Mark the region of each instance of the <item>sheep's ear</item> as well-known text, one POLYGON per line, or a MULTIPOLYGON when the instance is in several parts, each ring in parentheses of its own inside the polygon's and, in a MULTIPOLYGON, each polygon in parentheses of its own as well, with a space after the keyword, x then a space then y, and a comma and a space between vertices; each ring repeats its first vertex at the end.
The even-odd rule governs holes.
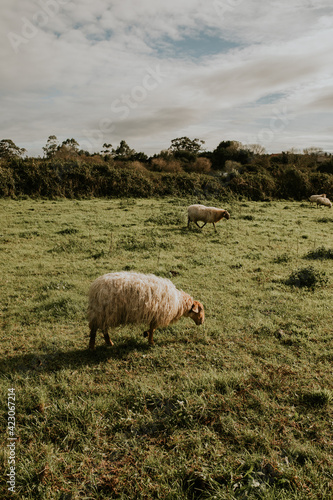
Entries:
POLYGON ((191 308, 191 312, 192 311, 195 313, 199 313, 199 309, 198 304, 194 303, 193 304, 191 308))

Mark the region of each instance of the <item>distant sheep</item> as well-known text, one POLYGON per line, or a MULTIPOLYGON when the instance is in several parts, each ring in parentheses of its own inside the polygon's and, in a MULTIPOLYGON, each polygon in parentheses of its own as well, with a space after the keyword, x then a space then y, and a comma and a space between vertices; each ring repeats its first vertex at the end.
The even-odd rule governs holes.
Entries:
POLYGON ((316 202, 318 198, 323 197, 321 198, 326 198, 326 194, 320 194, 316 195, 313 195, 309 197, 309 201, 312 203, 315 203, 316 202))
POLYGON ((318 197, 316 201, 318 208, 318 205, 328 206, 330 209, 332 206, 332 204, 330 200, 326 197, 318 197))
POLYGON ((149 325, 149 330, 143 333, 148 337, 149 344, 154 345, 153 336, 154 332, 157 328, 164 327, 179 320, 182 316, 189 317, 198 325, 204 324, 204 306, 182 290, 178 290, 170 280, 153 275, 130 272, 117 272, 103 275, 98 278, 91 284, 89 292, 88 321, 89 319, 90 336, 89 349, 94 350, 97 329, 102 330, 106 344, 113 345, 108 333, 108 328, 129 324, 144 324, 149 325))
POLYGON ((216 231, 215 223, 219 221, 224 218, 229 220, 230 214, 226 210, 213 207, 207 207, 203 205, 198 204, 192 205, 188 207, 188 226, 189 228, 190 222, 194 222, 201 230, 207 223, 212 223, 214 227, 215 231, 216 231), (200 221, 205 223, 200 227, 197 222, 200 221))

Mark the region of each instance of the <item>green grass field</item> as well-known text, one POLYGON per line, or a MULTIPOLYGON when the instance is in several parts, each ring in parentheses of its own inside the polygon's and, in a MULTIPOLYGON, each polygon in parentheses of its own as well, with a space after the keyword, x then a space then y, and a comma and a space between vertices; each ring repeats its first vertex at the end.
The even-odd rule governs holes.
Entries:
POLYGON ((214 499, 332 499, 333 483, 332 341, 333 267, 333 210, 290 201, 268 202, 208 202, 229 209, 231 220, 218 223, 216 233, 210 224, 202 229, 186 227, 186 205, 200 201, 195 199, 64 200, 52 201, 0 200, 1 322, 0 376, 1 380, 1 474, 0 497, 26 499, 214 499), (155 334, 155 347, 149 347, 141 326, 117 328, 110 336, 115 345, 109 349, 98 335, 96 352, 88 352, 87 293, 90 284, 98 275, 119 270, 147 272, 166 277, 205 305, 206 321, 201 327, 186 318, 155 334), (15 444, 15 493, 8 492, 9 450, 8 390, 15 392, 15 444))

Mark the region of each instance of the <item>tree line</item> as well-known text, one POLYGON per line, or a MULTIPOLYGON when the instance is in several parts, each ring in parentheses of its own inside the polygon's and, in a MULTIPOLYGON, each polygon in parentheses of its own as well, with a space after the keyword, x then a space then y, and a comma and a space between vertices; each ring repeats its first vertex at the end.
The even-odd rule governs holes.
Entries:
POLYGON ((0 196, 43 196, 47 197, 124 196, 154 196, 173 195, 182 196, 191 195, 199 198, 220 197, 235 195, 257 200, 289 198, 300 200, 318 192, 324 192, 333 197, 333 156, 316 148, 307 148, 301 153, 294 150, 269 155, 259 144, 245 145, 237 141, 223 141, 212 151, 205 151, 203 140, 184 137, 173 139, 168 149, 150 157, 129 147, 125 140, 120 141, 119 146, 115 147, 107 143, 103 144, 101 151, 93 153, 80 149, 79 143, 74 139, 67 139, 60 144, 56 136, 52 135, 48 139, 43 149, 44 157, 32 158, 27 156, 25 150, 15 145, 13 141, 6 139, 0 140, 0 196))

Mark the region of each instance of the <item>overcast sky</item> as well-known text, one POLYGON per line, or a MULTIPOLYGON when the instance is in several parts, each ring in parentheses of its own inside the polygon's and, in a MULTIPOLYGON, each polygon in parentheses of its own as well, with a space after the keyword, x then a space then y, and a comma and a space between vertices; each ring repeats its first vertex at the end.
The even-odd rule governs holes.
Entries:
POLYGON ((60 142, 68 138, 76 138, 82 149, 98 152, 105 142, 117 147, 122 138, 134 149, 151 155, 169 147, 172 139, 184 136, 203 139, 207 150, 213 150, 223 140, 237 140, 244 144, 259 143, 270 153, 316 146, 333 153, 333 4, 330 0, 38 0, 1 0, 1 126, 0 139, 11 139, 20 147, 26 148, 29 155, 43 155, 42 149, 50 135, 56 135, 60 142))

